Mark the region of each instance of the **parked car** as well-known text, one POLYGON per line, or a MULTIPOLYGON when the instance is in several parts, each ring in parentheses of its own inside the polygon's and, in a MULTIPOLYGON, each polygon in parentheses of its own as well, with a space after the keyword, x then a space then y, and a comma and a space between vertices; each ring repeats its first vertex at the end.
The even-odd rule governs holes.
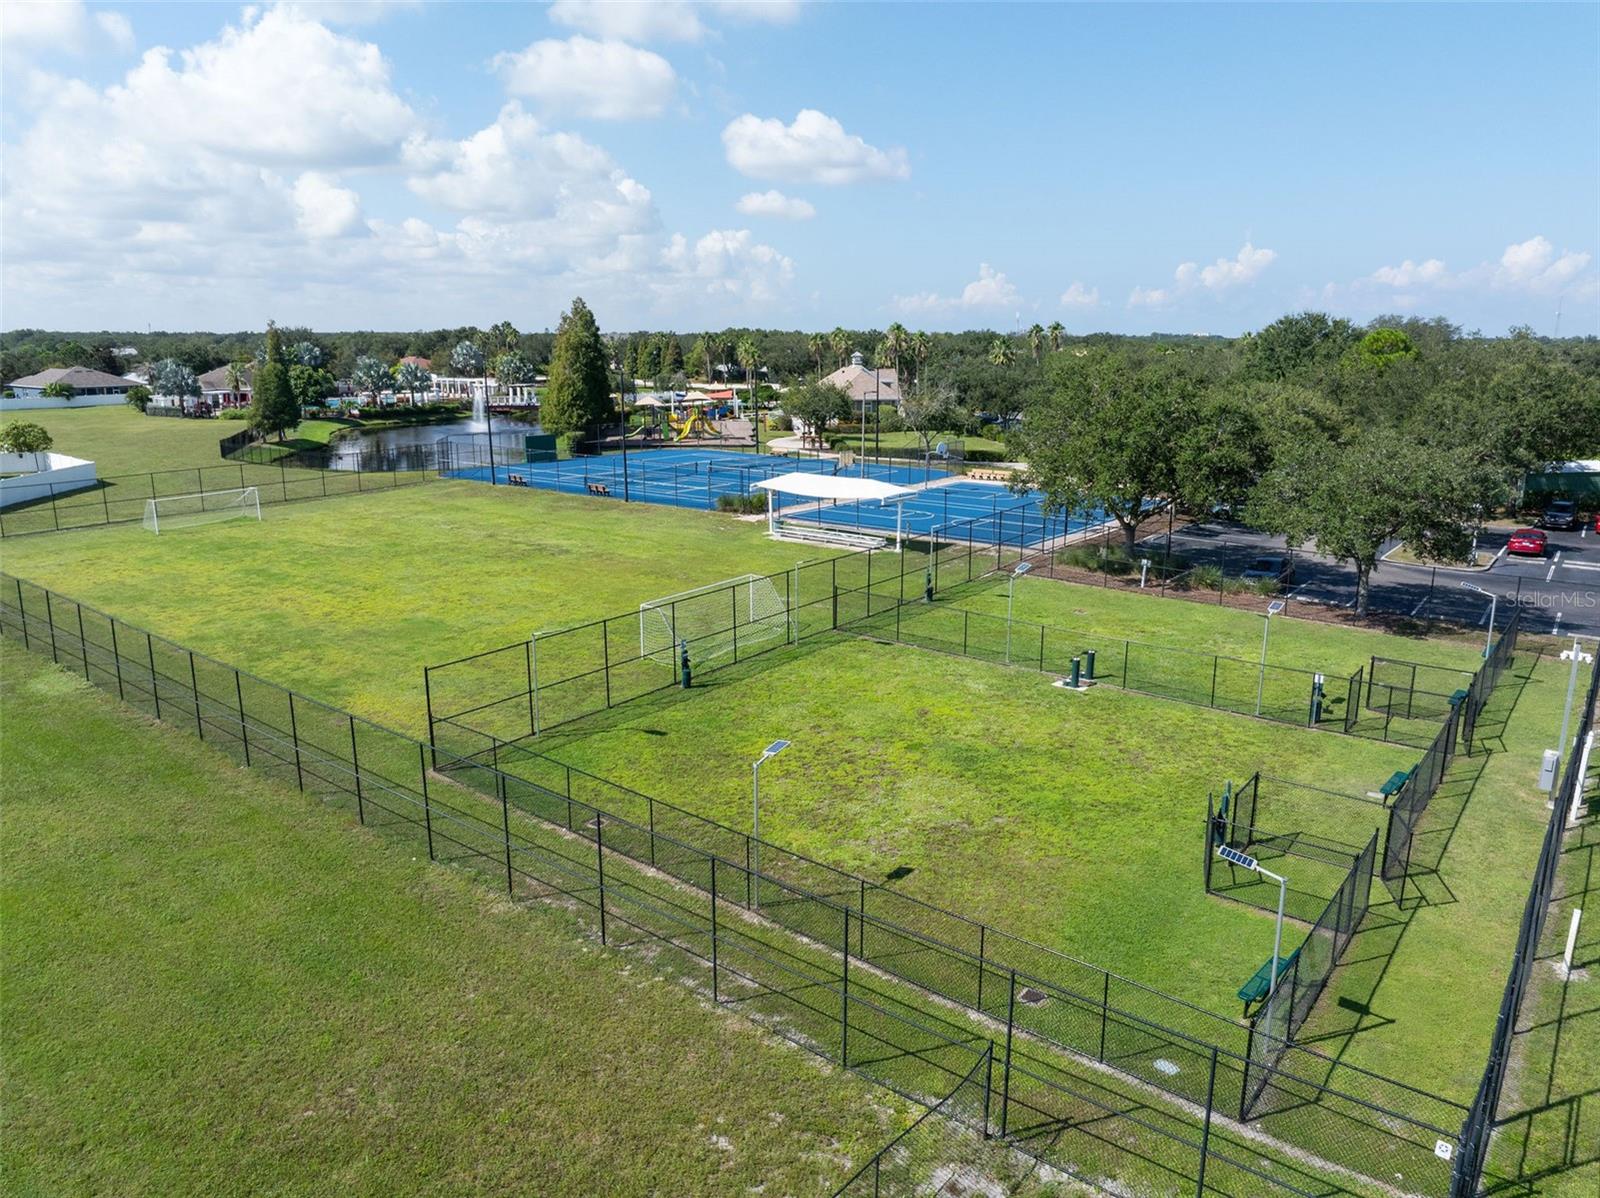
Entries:
POLYGON ((1508 540, 1507 551, 1512 554, 1542 556, 1547 552, 1547 534, 1536 528, 1521 528, 1514 531, 1508 540))
POLYGON ((1594 531, 1598 534, 1600 534, 1600 510, 1597 510, 1594 520, 1594 531))
POLYGON ((1292 561, 1284 557, 1276 556, 1264 556, 1254 559, 1241 575, 1245 580, 1272 580, 1284 585, 1292 583, 1294 579, 1294 567, 1292 561))
POLYGON ((1568 530, 1576 528, 1578 523, 1577 507, 1575 501, 1568 499, 1556 499, 1549 502, 1540 520, 1540 526, 1547 529, 1568 530))

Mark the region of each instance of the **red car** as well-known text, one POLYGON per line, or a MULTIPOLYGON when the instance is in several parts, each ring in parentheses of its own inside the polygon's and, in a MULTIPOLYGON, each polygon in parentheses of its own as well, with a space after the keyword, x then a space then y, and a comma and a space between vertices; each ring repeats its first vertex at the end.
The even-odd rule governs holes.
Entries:
POLYGON ((1541 530, 1527 527, 1515 530, 1508 540, 1507 551, 1512 554, 1543 556, 1547 549, 1547 534, 1541 530))

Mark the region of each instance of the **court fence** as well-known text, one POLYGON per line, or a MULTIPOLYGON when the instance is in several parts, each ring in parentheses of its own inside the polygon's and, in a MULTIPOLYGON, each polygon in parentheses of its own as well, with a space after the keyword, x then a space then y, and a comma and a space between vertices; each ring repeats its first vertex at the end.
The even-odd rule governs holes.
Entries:
POLYGON ((1594 732, 1600 695, 1600 653, 1596 653, 1579 715, 1575 739, 1559 747, 1568 757, 1554 800, 1522 916, 1485 1067, 1463 1128, 1450 1192, 1451 1198, 1475 1198, 1480 1190, 1496 1124, 1496 1116, 1518 1029, 1518 1024, 1544 931, 1560 863, 1569 814, 1585 783, 1578 747, 1594 732))
POLYGON ((93 488, 81 489, 55 484, 37 500, 0 511, 0 538, 139 522, 143 517, 147 500, 195 494, 207 491, 256 487, 263 505, 393 490, 435 481, 432 471, 412 469, 396 458, 392 468, 327 470, 297 466, 286 457, 269 464, 243 462, 101 477, 93 488))
POLYGON ((822 634, 860 635, 1069 677, 1075 658, 1086 681, 1273 721, 1421 747, 1432 739, 1437 724, 1424 720, 1372 719, 1363 714, 1364 669, 1342 676, 1025 622, 959 605, 965 598, 1002 580, 1004 566, 1019 562, 1045 523, 1023 512, 1004 512, 950 525, 936 538, 910 540, 897 552, 886 549, 833 555, 767 575, 751 575, 660 599, 640 609, 562 629, 425 667, 424 681, 430 741, 446 746, 456 734, 514 742, 682 685, 685 654, 692 678, 815 641, 822 634))
POLYGON ((1294 859, 1294 889, 1284 883, 1283 916, 1311 925, 1305 939, 1287 955, 1279 957, 1274 981, 1251 1018, 1244 1110, 1252 1114, 1262 1105, 1299 1102, 1292 1088, 1277 1082, 1275 1071, 1285 1046, 1294 1042, 1368 911, 1377 850, 1377 831, 1359 848, 1299 831, 1269 831, 1240 822, 1225 796, 1221 808, 1208 796, 1204 877, 1205 891, 1276 914, 1281 890, 1254 872, 1217 857, 1221 848, 1231 849, 1257 860, 1294 859))
POLYGON ((426 846, 430 858, 473 869, 499 881, 514 899, 558 899, 598 924, 602 943, 670 947, 704 969, 714 1002, 750 1013, 778 1033, 911 1099, 930 1104, 971 1073, 986 1050, 996 1055, 987 1133, 1085 1181, 1119 1176, 1203 1194, 1322 1194, 1342 1170, 1381 1181, 1402 1172, 1408 1193, 1443 1196, 1445 1179, 1434 1145, 1452 1141, 1465 1109, 1435 1095, 1286 1043, 1274 1063, 1260 1064, 1242 1026, 1178 999, 771 845, 512 745, 484 755, 458 756, 280 687, 15 577, 0 574, 0 635, 16 639, 157 719, 192 732, 239 763, 269 772, 372 826, 426 846), (1267 1110, 1247 1090, 1264 1084, 1299 1099, 1267 1110))
MULTIPOLYGON (((1378 1180, 1402 1170, 1408 1193, 1444 1195, 1432 1146, 1459 1119, 1456 1104, 1292 1045, 1268 1073, 1303 1099, 1265 1119, 1237 1097, 1257 1071, 1247 1055, 1115 1007, 1110 996, 1156 996, 1153 992, 1035 946, 1034 961, 1079 969, 1050 978, 1029 971, 1029 944, 940 912, 948 927, 979 932, 975 953, 894 924, 879 904, 921 907, 899 895, 867 885, 771 846, 695 843, 703 822, 677 822, 657 804, 653 822, 639 822, 595 801, 623 791, 570 771, 563 790, 427 744, 284 688, 13 576, 0 575, 0 632, 164 723, 191 732, 234 762, 290 783, 374 830, 505 886, 512 900, 554 899, 578 913, 611 948, 647 945, 721 1006, 736 1008, 793 1042, 926 1106, 972 1077, 988 1056, 989 1102, 980 1133, 1094 1185, 1111 1176, 1166 1192, 1324 1194, 1345 1170, 1378 1180), (953 1015, 929 996, 949 996, 980 1018, 953 1015), (1148 1084, 1118 1091, 1118 1077, 1148 1084), (1323 1085, 1335 1071, 1344 1088, 1323 1085)), ((1188 1008, 1217 1033, 1243 1030, 1229 1020, 1188 1008)))

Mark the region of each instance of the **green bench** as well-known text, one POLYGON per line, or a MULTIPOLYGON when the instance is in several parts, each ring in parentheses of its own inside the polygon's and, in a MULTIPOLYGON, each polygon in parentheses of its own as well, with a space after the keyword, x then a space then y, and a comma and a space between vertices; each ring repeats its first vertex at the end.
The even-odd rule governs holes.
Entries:
MULTIPOLYGON (((1250 1004, 1264 1000, 1268 995, 1272 980, 1272 960, 1270 957, 1237 992, 1238 997, 1245 1005, 1245 1012, 1248 1016, 1250 1004)), ((1296 948, 1291 954, 1279 960, 1277 973, 1280 977, 1293 969, 1300 949, 1296 948)))
POLYGON ((1452 708, 1456 707, 1468 696, 1469 692, 1466 688, 1455 690, 1449 698, 1449 702, 1452 708))
POLYGON ((1411 775, 1412 770, 1396 771, 1379 789, 1380 796, 1386 799, 1391 798, 1402 788, 1411 775))

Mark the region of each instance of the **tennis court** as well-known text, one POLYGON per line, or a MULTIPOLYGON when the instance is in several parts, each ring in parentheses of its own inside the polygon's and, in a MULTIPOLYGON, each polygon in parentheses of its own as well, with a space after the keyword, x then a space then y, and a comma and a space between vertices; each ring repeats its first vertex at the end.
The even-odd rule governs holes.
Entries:
POLYGON ((785 520, 810 522, 829 527, 892 535, 896 531, 897 505, 901 510, 903 535, 926 538, 951 525, 960 525, 960 537, 982 543, 1036 545, 1104 521, 1105 513, 1093 508, 1045 513, 1043 492, 1014 492, 1003 484, 961 480, 926 487, 898 504, 843 502, 812 505, 809 510, 792 510, 801 504, 778 509, 785 520))
MULTIPOLYGON (((947 525, 962 524, 961 537, 982 543, 1035 544, 1100 523, 1105 514, 1090 508, 1044 515, 1042 492, 1015 493, 1002 484, 952 478, 943 464, 857 462, 846 468, 833 458, 795 457, 700 448, 674 448, 629 452, 625 463, 621 453, 515 465, 467 465, 445 470, 448 477, 486 482, 510 485, 712 511, 722 495, 749 496, 755 483, 793 472, 844 474, 917 489, 918 493, 902 502, 904 535, 926 538, 947 525)), ((896 531, 897 505, 848 501, 821 503, 799 498, 778 508, 783 519, 890 536, 896 531)))
POLYGON ((521 465, 470 465, 445 470, 447 477, 489 482, 501 485, 528 486, 570 493, 712 510, 721 495, 749 495, 755 482, 797 471, 831 474, 844 472, 903 486, 918 486, 931 479, 946 478, 943 466, 857 463, 845 471, 835 459, 794 457, 700 448, 675 448, 630 452, 625 459, 621 453, 521 465))

